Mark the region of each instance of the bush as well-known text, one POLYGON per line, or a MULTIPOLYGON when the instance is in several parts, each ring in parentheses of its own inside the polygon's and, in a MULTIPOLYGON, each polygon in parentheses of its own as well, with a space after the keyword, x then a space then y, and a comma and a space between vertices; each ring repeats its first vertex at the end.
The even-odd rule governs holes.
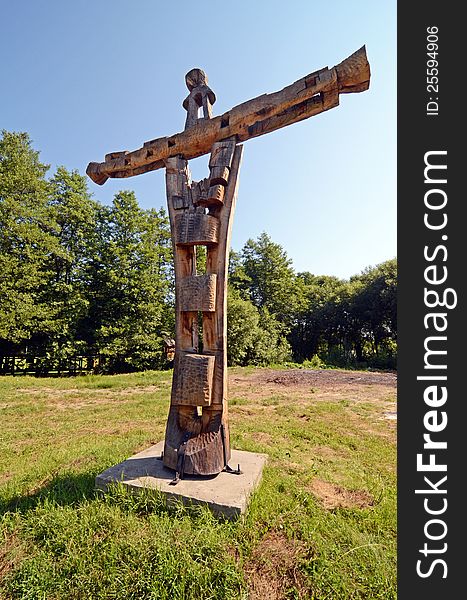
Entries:
POLYGON ((267 309, 258 309, 248 300, 242 299, 238 291, 229 288, 228 299, 228 346, 227 353, 229 366, 250 364, 266 366, 275 363, 282 363, 290 358, 290 347, 285 337, 285 327, 271 315, 267 309))

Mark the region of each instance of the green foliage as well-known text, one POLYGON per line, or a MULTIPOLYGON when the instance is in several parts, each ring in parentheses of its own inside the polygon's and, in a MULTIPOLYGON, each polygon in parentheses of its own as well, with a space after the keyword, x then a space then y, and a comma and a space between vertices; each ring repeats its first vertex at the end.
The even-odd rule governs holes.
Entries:
POLYGON ((286 327, 274 317, 266 307, 259 309, 259 321, 257 335, 254 346, 248 351, 246 364, 259 365, 281 364, 290 358, 290 346, 286 338, 286 327))
POLYGON ((53 324, 53 329, 48 336, 46 352, 59 359, 78 353, 80 349, 85 347, 80 330, 82 321, 87 317, 90 301, 89 297, 90 283, 87 270, 92 257, 93 249, 92 241, 96 227, 99 204, 93 201, 87 188, 87 180, 76 171, 69 172, 63 167, 59 167, 50 182, 49 209, 59 227, 57 234, 58 241, 63 252, 62 256, 51 261, 48 266, 48 271, 53 275, 48 291, 48 303, 56 308, 56 317, 53 324))
MULTIPOLYGON (((104 206, 92 199, 84 176, 62 167, 47 181, 48 166, 42 163, 27 134, 3 132, 0 141, 0 356, 29 353, 42 357, 44 365, 57 366, 61 361, 77 355, 100 355, 103 372, 133 371, 165 366, 162 335, 174 336, 174 279, 168 218, 164 210, 141 210, 132 191, 116 193, 111 206, 104 206)), ((329 365, 384 368, 396 366, 396 309, 397 265, 395 259, 370 268, 347 280, 307 273, 295 273, 285 250, 264 232, 255 240, 249 239, 240 252, 231 251, 229 268, 230 288, 228 303, 228 360, 231 365, 265 365, 287 361, 321 360, 329 365)), ((206 251, 200 246, 197 250, 197 271, 203 273, 206 267, 206 251)))
POLYGON ((313 355, 310 360, 306 359, 302 362, 302 367, 308 369, 323 369, 327 368, 327 364, 317 355, 313 355))
MULTIPOLYGON (((318 360, 329 365, 384 368, 396 368, 396 310, 397 264, 394 259, 368 269, 346 281, 333 276, 317 276, 307 272, 295 274, 284 250, 264 233, 255 241, 249 239, 240 253, 230 253, 230 281, 238 296, 258 308, 263 338, 255 342, 255 352, 247 350, 256 330, 256 323, 252 309, 243 308, 244 314, 232 331, 233 344, 229 356, 230 364, 269 364, 286 360, 287 352, 285 346, 277 353, 276 337, 287 340, 295 361, 318 360), (282 360, 273 359, 274 354, 283 356, 282 360)), ((237 319, 241 306, 236 298, 231 319, 237 319)))
POLYGON ((276 363, 282 363, 290 357, 290 347, 284 335, 284 326, 271 316, 267 308, 257 308, 248 300, 243 299, 238 291, 233 288, 229 288, 228 299, 228 365, 266 365, 276 363))
POLYGON ((395 259, 385 262, 373 268, 367 268, 362 274, 351 279, 351 283, 356 282, 359 287, 354 302, 353 309, 355 316, 360 322, 367 339, 372 342, 376 356, 382 348, 390 353, 394 346, 397 333, 397 264, 395 259))
POLYGON ((49 208, 49 183, 44 179, 48 166, 39 161, 39 153, 32 149, 29 137, 23 133, 11 133, 3 131, 0 141, 0 307, 0 348, 11 347, 29 340, 34 336, 46 336, 52 331, 59 311, 56 305, 50 304, 48 292, 53 281, 53 274, 50 270, 50 262, 63 260, 67 253, 60 245, 58 239, 59 226, 49 208))
POLYGON ((167 216, 163 210, 140 210, 133 192, 121 192, 115 196, 112 207, 103 206, 91 199, 85 176, 60 166, 50 180, 45 179, 48 167, 39 161, 39 153, 33 149, 28 134, 3 132, 0 145, 0 353, 4 355, 27 352, 41 356, 49 366, 76 354, 101 354, 103 368, 108 371, 144 369, 163 365, 161 332, 174 330, 173 299, 173 279, 170 234, 167 216))
POLYGON ((297 292, 296 278, 289 258, 283 248, 278 244, 273 242, 268 234, 263 232, 256 241, 249 239, 244 246, 241 253, 241 269, 238 275, 234 274, 234 282, 247 298, 259 309, 264 308, 268 310, 270 314, 285 324, 289 324, 292 316, 299 306, 300 296, 297 292), (243 283, 239 285, 239 279, 243 277, 243 283))
POLYGON ((241 364, 266 365, 276 363, 282 363, 291 357, 291 349, 287 337, 297 309, 302 298, 300 285, 291 266, 291 261, 279 244, 274 243, 266 233, 262 233, 256 241, 249 239, 240 253, 231 252, 229 270, 232 291, 229 295, 228 310, 228 350, 229 364, 241 364))
POLYGON ((239 292, 229 286, 227 308, 228 306, 227 319, 228 334, 227 337, 228 341, 227 348, 229 365, 245 365, 248 353, 254 346, 257 336, 259 321, 259 313, 255 306, 249 301, 241 298, 239 292))
POLYGON ((102 208, 99 214, 99 236, 90 270, 91 287, 93 291, 90 299, 94 338, 90 340, 105 359, 105 369, 112 372, 127 370, 141 370, 162 365, 162 330, 172 329, 173 319, 169 296, 171 281, 170 271, 171 257, 170 234, 167 218, 163 210, 142 211, 138 205, 133 192, 125 191, 116 195, 111 208, 102 208))

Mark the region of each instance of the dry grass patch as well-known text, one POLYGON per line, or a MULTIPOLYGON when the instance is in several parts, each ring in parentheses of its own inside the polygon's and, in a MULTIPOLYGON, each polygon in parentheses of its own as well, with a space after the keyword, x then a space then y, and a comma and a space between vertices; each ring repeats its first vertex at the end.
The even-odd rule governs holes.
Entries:
POLYGON ((292 591, 296 592, 294 597, 302 598, 306 597, 307 588, 304 577, 300 570, 300 562, 306 558, 306 548, 304 544, 296 540, 288 539, 283 533, 275 531, 269 531, 260 541, 254 550, 251 557, 244 565, 244 570, 249 590, 249 600, 284 600, 292 591))
POLYGON ((374 504, 374 500, 369 493, 363 490, 349 490, 343 487, 325 481, 315 477, 311 482, 309 486, 310 491, 325 509, 330 510, 338 508, 357 508, 361 509, 370 507, 374 504))
POLYGON ((339 450, 326 446, 322 445, 318 445, 310 448, 310 455, 312 458, 316 456, 331 461, 347 457, 348 452, 341 449, 339 450))
POLYGON ((14 533, 5 532, 2 543, 0 546, 0 582, 24 557, 24 553, 21 542, 14 533))

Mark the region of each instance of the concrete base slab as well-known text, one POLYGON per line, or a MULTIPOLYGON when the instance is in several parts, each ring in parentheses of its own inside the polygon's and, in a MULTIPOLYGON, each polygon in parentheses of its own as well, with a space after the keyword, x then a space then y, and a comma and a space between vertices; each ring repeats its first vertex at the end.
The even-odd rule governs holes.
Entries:
POLYGON ((165 467, 160 459, 164 445, 162 441, 108 469, 96 477, 95 484, 96 488, 105 491, 110 484, 120 483, 137 492, 144 490, 159 490, 166 498, 168 502, 175 500, 181 501, 185 504, 207 504, 214 514, 223 516, 232 519, 245 512, 250 495, 260 481, 268 455, 236 450, 232 450, 230 464, 235 470, 239 463, 242 475, 223 472, 217 475, 208 477, 187 475, 175 485, 169 485, 175 475, 174 471, 165 467))

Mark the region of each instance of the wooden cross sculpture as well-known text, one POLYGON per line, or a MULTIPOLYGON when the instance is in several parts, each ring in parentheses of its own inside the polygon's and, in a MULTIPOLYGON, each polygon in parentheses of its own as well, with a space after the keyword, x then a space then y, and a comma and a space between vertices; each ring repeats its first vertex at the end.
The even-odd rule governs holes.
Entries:
POLYGON ((166 167, 166 188, 175 266, 176 302, 176 327, 174 368, 170 409, 167 422, 163 457, 164 465, 175 471, 174 484, 185 474, 196 475, 214 475, 224 470, 240 473, 229 466, 230 450, 227 407, 226 310, 228 259, 232 224, 238 186, 238 178, 243 148, 239 143, 310 117, 337 106, 339 102, 339 94, 365 91, 369 88, 370 70, 364 46, 337 66, 318 70, 275 93, 262 95, 239 105, 219 117, 212 117, 212 107, 216 99, 203 70, 193 69, 185 76, 189 94, 182 104, 187 112, 185 130, 172 136, 148 141, 138 151, 109 153, 101 163, 90 162, 86 172, 94 182, 101 185, 109 178, 129 177, 166 167), (191 181, 188 160, 210 152, 209 177, 200 181, 191 181), (206 273, 197 273, 196 246, 206 246, 206 273), (202 321, 202 348, 199 339, 199 325, 202 321))

